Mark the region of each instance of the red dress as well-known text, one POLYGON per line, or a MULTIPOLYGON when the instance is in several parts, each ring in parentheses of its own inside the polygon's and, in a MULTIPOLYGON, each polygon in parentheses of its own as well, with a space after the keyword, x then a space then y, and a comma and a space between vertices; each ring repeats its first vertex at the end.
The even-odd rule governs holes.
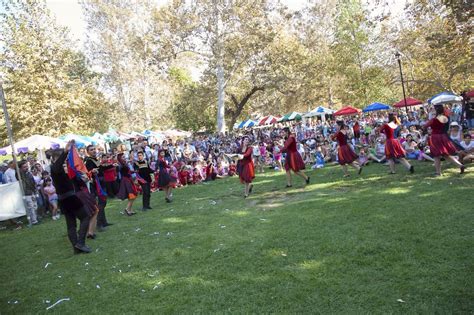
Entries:
POLYGON ((237 168, 239 171, 239 176, 241 183, 251 183, 255 177, 254 168, 254 164, 252 158, 253 148, 249 146, 243 155, 244 156, 242 160, 239 160, 239 167, 237 168))
POLYGON ((398 139, 394 138, 394 129, 387 124, 384 124, 381 129, 381 132, 385 134, 386 136, 385 150, 385 154, 387 159, 394 159, 405 158, 406 154, 404 149, 402 147, 398 139))
POLYGON ((333 136, 337 141, 339 146, 338 151, 338 161, 340 165, 350 164, 355 161, 358 157, 357 155, 347 143, 347 136, 343 133, 340 131, 333 136))
POLYGON ((290 135, 286 141, 284 146, 282 150, 282 152, 286 152, 285 166, 285 170, 288 171, 291 169, 295 172, 299 172, 301 170, 305 169, 305 165, 301 157, 301 156, 297 150, 296 140, 294 136, 290 135))
POLYGON ((430 127, 432 128, 432 134, 429 140, 431 156, 436 157, 447 155, 452 155, 458 152, 456 148, 449 138, 446 132, 446 123, 441 122, 436 118, 432 118, 425 126, 425 128, 430 127))

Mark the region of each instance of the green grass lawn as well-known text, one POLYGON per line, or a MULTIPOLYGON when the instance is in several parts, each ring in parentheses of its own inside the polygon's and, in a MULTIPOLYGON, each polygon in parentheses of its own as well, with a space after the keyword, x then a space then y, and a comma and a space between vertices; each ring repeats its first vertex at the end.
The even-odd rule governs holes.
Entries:
MULTIPOLYGON (((341 167, 333 166, 310 172, 312 183, 306 188, 299 177, 292 188, 285 189, 284 174, 271 171, 256 177, 253 196, 243 199, 243 186, 234 178, 175 190, 173 204, 166 204, 162 192, 152 193, 152 210, 129 218, 119 214, 125 204, 115 200, 109 201, 106 215, 113 226, 88 243, 95 251, 87 255, 73 255, 67 239, 64 218, 59 222, 48 220, 39 226, 18 231, 4 230, 0 232, 1 271, 0 296, 0 314, 45 313, 47 307, 62 298, 71 298, 47 312, 85 314, 162 313, 404 313, 446 314, 472 313, 474 309, 474 281, 473 277, 474 167, 461 177, 456 169, 448 169, 442 178, 431 177, 434 171, 431 163, 415 163, 416 173, 410 176, 399 164, 397 175, 388 175, 388 166, 369 165, 360 177, 354 174, 350 179, 343 179, 341 167)), ((141 197, 135 208, 140 209, 141 197)))

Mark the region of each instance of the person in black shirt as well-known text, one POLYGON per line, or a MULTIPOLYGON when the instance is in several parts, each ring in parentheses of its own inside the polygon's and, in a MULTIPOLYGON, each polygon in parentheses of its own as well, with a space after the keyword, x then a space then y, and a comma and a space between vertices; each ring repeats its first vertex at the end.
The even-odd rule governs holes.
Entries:
POLYGON ((99 197, 95 188, 96 186, 96 179, 95 174, 98 177, 100 185, 105 189, 104 170, 115 167, 114 165, 103 166, 97 158, 96 156, 97 154, 96 147, 93 145, 89 145, 86 149, 88 155, 84 160, 87 170, 92 172, 93 177, 91 193, 97 198, 99 211, 97 218, 97 227, 99 231, 104 231, 106 227, 113 224, 107 222, 105 211, 105 208, 107 204, 107 197, 103 196, 99 197))
POLYGON ((153 172, 145 158, 144 153, 141 151, 137 153, 138 160, 134 164, 134 169, 143 180, 139 181, 142 188, 143 200, 143 206, 142 210, 145 211, 151 209, 150 204, 150 200, 151 192, 150 190, 152 181, 152 177, 150 176, 153 172))
POLYGON ((69 141, 65 150, 60 149, 54 150, 49 153, 52 159, 51 170, 51 177, 55 186, 59 201, 59 207, 65 217, 67 226, 68 237, 73 247, 75 253, 90 253, 91 249, 85 244, 86 236, 89 225, 89 214, 85 211, 84 206, 80 199, 77 197, 73 183, 65 172, 64 168, 64 164, 67 157, 67 153, 72 145, 73 141, 69 141), (76 219, 80 220, 79 229, 77 232, 76 219))

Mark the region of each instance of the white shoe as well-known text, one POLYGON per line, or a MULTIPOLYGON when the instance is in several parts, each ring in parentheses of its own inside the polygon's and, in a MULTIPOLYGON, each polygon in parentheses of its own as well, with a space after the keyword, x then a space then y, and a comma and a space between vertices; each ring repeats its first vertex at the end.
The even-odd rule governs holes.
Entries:
POLYGON ((57 220, 57 216, 52 216, 52 220, 55 220, 53 221, 57 220))

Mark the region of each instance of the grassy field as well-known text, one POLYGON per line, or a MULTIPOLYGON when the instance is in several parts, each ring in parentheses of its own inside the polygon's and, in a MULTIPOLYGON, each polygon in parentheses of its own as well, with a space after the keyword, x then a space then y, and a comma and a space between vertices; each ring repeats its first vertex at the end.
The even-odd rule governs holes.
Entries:
MULTIPOLYGON (((474 167, 461 177, 456 169, 448 169, 441 178, 431 177, 434 170, 430 163, 415 163, 416 173, 409 176, 399 165, 397 175, 387 175, 388 167, 380 165, 369 165, 360 177, 342 178, 342 171, 337 165, 310 172, 312 183, 306 188, 299 177, 292 188, 286 190, 284 175, 273 171, 257 176, 253 196, 243 200, 243 188, 235 177, 176 190, 173 204, 165 204, 162 191, 151 194, 153 210, 128 217, 119 214, 125 205, 117 200, 108 201, 107 214, 112 226, 95 240, 87 242, 95 251, 87 255, 73 255, 67 239, 64 218, 59 222, 47 221, 31 229, 0 231, 1 272, 0 295, 0 314, 12 314, 52 312, 77 314, 166 313, 380 313, 468 314, 474 312, 473 245, 474 199, 474 167), (47 307, 62 298, 71 298, 47 311, 47 307)), ((141 199, 134 207, 140 209, 141 199)))

